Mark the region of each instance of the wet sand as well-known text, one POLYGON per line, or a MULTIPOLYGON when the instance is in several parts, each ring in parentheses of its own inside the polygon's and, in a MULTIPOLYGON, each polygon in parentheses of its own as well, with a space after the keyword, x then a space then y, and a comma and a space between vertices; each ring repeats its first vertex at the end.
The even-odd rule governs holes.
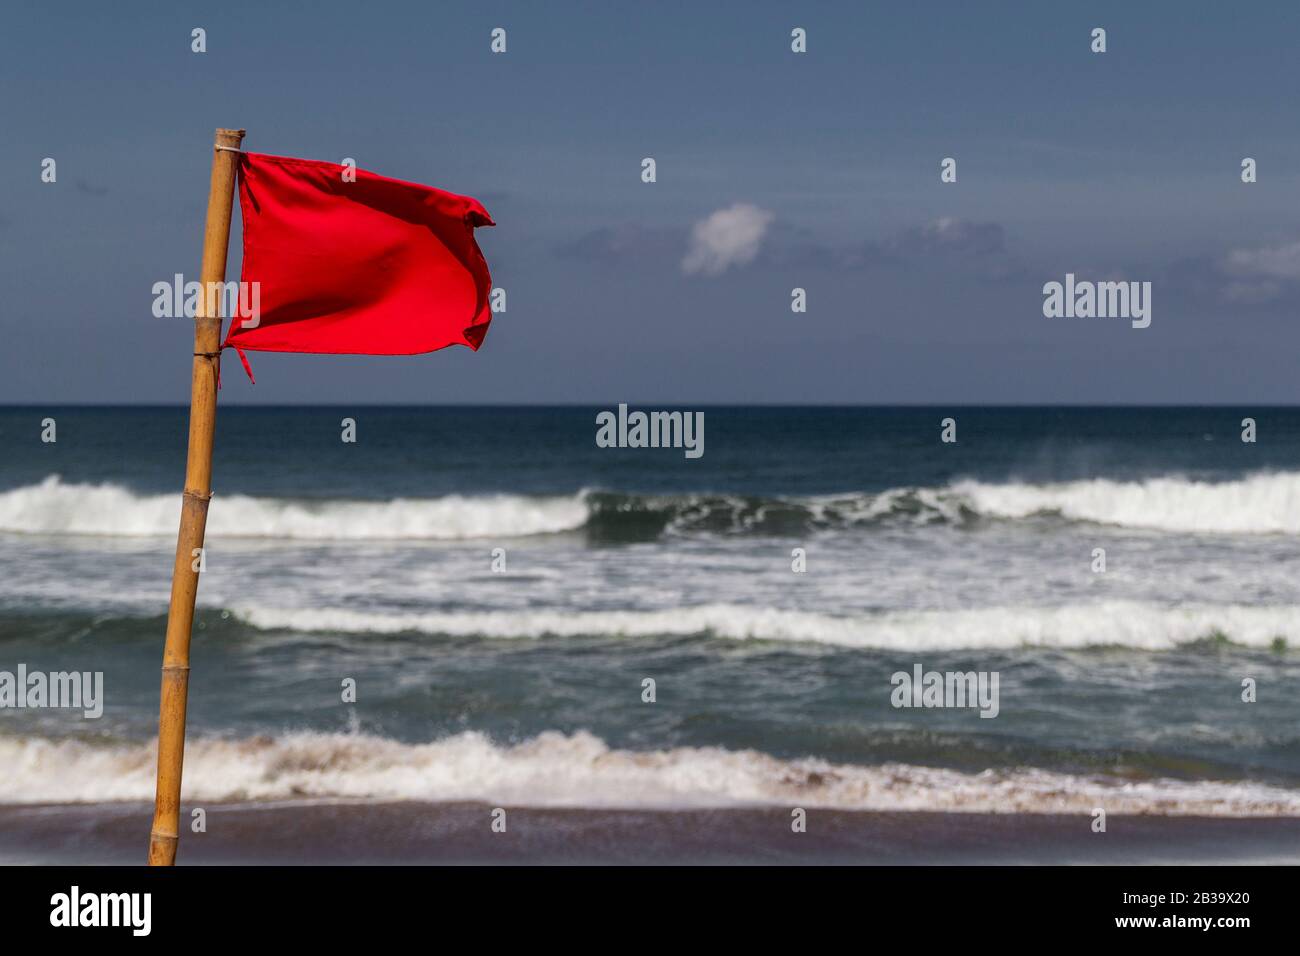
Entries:
MULTIPOLYGON (((207 805, 207 833, 183 832, 178 864, 887 864, 1203 864, 1300 863, 1300 818, 1109 817, 1105 834, 1091 832, 1091 818, 1082 816, 809 810, 806 833, 793 833, 788 808, 747 808, 665 811, 506 808, 506 832, 492 832, 492 807, 470 803, 313 803, 207 805)), ((0 807, 0 864, 131 864, 143 862, 151 819, 151 805, 123 804, 0 807)))

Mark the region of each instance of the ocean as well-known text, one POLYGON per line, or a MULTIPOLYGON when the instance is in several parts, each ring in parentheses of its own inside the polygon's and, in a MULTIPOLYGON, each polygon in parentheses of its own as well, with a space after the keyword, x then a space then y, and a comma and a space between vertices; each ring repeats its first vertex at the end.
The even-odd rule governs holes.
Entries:
MULTIPOLYGON (((194 633, 182 824, 195 806, 240 823, 182 835, 180 859, 262 859, 315 859, 339 832, 384 830, 366 859, 439 859, 453 830, 485 835, 450 855, 468 861, 500 858, 487 811, 502 807, 535 834, 577 832, 583 859, 602 859, 601 838, 618 829, 619 860, 717 859, 780 858, 794 808, 835 823, 843 840, 810 837, 831 858, 1008 860, 1020 845, 1041 861, 1108 859, 1102 841, 1124 830, 1152 834, 1135 859, 1155 862, 1181 844, 1198 859, 1300 859, 1300 408, 705 408, 705 455, 689 460, 680 449, 597 448, 595 407, 233 407, 219 409, 207 551, 194 633), (926 671, 999 674, 997 717, 967 707, 895 708, 893 674, 926 671), (283 838, 277 808, 307 822, 297 842, 283 838), (1093 831, 1097 808, 1117 821, 1106 835, 1093 831), (956 443, 940 442, 942 419, 956 419, 956 443), (1241 441, 1244 417, 1257 421, 1258 441, 1241 441), (343 418, 355 419, 356 442, 341 441, 343 418), (405 828, 377 823, 396 812, 405 828)), ((148 407, 0 408, 0 670, 103 672, 104 714, 95 720, 69 709, 0 709, 0 861, 142 859, 150 820, 162 641, 185 460, 187 409, 148 407), (55 419, 57 441, 41 441, 45 418, 55 419), (73 831, 63 843, 31 834, 73 831)), ((562 838, 504 855, 524 862, 567 857, 562 838)))

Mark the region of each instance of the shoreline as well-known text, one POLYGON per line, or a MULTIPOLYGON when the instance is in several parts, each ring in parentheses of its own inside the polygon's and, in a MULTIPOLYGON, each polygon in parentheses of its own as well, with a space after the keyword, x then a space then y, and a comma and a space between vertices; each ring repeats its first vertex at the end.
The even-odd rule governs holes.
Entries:
MULTIPOLYGON (((182 833, 179 865, 676 864, 1078 865, 1300 864, 1300 817, 1108 816, 1106 833, 1092 833, 1090 816, 1076 815, 808 810, 806 833, 792 833, 789 807, 760 807, 670 810, 635 810, 572 808, 506 808, 506 832, 492 832, 492 807, 480 803, 370 802, 310 802, 207 805, 207 833, 182 833)), ((86 805, 0 805, 0 864, 57 865, 131 865, 144 862, 153 806, 141 802, 86 805)), ((185 826, 193 807, 187 806, 181 817, 185 826)))

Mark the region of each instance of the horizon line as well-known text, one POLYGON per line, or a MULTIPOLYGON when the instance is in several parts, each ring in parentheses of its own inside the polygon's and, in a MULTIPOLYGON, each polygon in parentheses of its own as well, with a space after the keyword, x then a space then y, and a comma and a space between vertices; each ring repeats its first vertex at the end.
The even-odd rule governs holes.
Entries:
MULTIPOLYGON (((1184 409, 1251 408, 1300 409, 1300 402, 1282 403, 1264 401, 1192 403, 1162 402, 1141 403, 1133 402, 976 402, 966 401, 853 403, 849 402, 773 402, 743 403, 720 401, 650 401, 520 402, 457 402, 435 403, 403 402, 283 402, 253 403, 235 402, 217 408, 249 410, 266 409, 352 408, 359 407, 377 408, 540 409, 631 407, 656 409, 707 408, 745 409, 942 409, 946 408, 987 409, 1184 409)), ((0 410, 49 408, 120 409, 187 409, 191 407, 188 402, 109 402, 31 401, 27 402, 0 402, 0 410)))

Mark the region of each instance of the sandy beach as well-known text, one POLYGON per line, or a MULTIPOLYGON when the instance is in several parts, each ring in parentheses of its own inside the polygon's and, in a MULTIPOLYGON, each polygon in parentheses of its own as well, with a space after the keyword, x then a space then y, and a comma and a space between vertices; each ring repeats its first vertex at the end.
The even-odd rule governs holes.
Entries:
MULTIPOLYGON (((1092 834, 1087 818, 1040 814, 809 811, 807 833, 791 833, 788 810, 777 808, 647 811, 507 808, 507 832, 491 832, 491 806, 471 803, 347 803, 221 804, 207 808, 207 833, 183 833, 177 863, 193 865, 522 864, 959 864, 1300 864, 1300 818, 1110 817, 1106 834, 1092 834)), ((12 806, 0 808, 0 864, 132 864, 141 861, 147 844, 151 807, 132 804, 12 806)))

